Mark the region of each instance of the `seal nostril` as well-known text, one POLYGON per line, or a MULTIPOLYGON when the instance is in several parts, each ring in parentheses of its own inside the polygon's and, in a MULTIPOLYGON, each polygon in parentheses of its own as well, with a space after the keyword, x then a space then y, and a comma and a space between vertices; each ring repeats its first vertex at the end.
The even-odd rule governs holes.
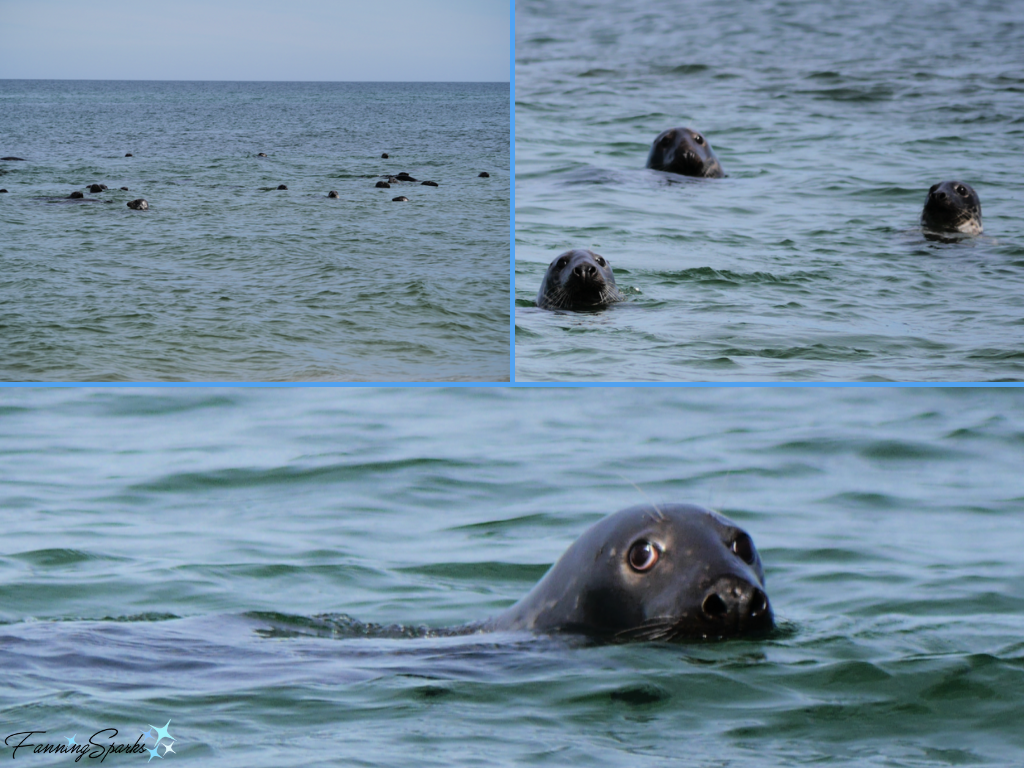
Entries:
POLYGON ((728 607, 724 600, 719 595, 712 593, 706 597, 702 604, 702 610, 707 616, 716 617, 726 614, 728 611, 728 607))
POLYGON ((759 617, 765 613, 768 609, 768 604, 767 597, 764 592, 758 589, 755 589, 752 596, 750 604, 750 615, 753 617, 759 617))

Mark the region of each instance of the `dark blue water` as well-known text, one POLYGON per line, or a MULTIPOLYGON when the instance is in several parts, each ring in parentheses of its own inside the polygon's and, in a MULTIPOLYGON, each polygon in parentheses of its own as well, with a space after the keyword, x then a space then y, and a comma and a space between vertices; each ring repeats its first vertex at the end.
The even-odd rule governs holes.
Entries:
MULTIPOLYGON (((215 765, 516 765, 885 766, 1018 765, 1024 746, 1019 717, 1024 703, 1024 483, 1024 401, 1017 390, 869 389, 261 389, 3 390, 0 398, 0 736, 36 729, 54 743, 117 727, 117 744, 170 721, 176 760, 215 765), (408 627, 451 627, 493 616, 523 595, 585 527, 612 511, 647 501, 693 501, 719 509, 749 530, 760 552, 780 629, 769 638, 706 644, 581 647, 527 635, 394 639, 306 631, 320 614, 408 627)), ((65 765, 69 759, 17 752, 18 765, 65 765)), ((107 766, 148 758, 110 754, 107 766)))
POLYGON ((1024 228, 1022 222, 1024 34, 1019 3, 952 3, 737 2, 731 3, 520 0, 516 5, 516 380, 843 380, 953 381, 1024 379, 1024 228), (555 314, 532 306, 547 265, 562 250, 589 247, 609 259, 628 301, 596 314, 555 314), (984 235, 951 245, 924 239, 918 223, 928 188, 945 178, 966 181, 977 190, 983 207, 984 235), (674 180, 644 167, 651 141, 665 128, 687 124, 707 136, 729 177, 718 180, 674 180))
POLYGON ((78 381, 326 380, 359 381, 508 380, 508 295, 510 167, 508 85, 500 83, 282 83, 27 81, 0 81, 0 155, 26 159, 0 165, 0 259, 0 379, 78 381), (386 190, 374 188, 383 175, 402 171, 438 187, 403 181, 386 190), (125 203, 138 197, 148 200, 149 211, 131 211, 125 203), (99 202, 66 201, 74 189, 99 202), (93 182, 109 186, 102 194, 87 193, 93 182))

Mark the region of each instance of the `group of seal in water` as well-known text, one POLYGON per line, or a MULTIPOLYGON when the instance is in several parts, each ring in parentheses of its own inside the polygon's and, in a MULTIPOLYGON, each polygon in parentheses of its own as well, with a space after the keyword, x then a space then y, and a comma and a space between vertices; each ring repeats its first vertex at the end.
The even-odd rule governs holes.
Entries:
POLYGON ((480 625, 485 631, 524 630, 539 633, 573 633, 604 642, 721 639, 764 633, 774 628, 774 616, 765 588, 763 565, 750 536, 733 522, 709 509, 687 504, 633 506, 604 518, 582 534, 525 597, 498 616, 480 625))
MULTIPOLYGON (((540 287, 536 303, 539 308, 557 310, 590 310, 602 308, 623 298, 616 288, 611 268, 606 259, 586 249, 574 249, 561 254, 551 262, 540 287)), ((929 190, 921 219, 924 236, 929 239, 946 240, 949 234, 979 235, 982 231, 981 207, 978 195, 969 184, 953 180, 934 184, 929 190)), ((665 130, 653 140, 646 164, 649 169, 699 178, 723 178, 725 173, 708 140, 701 134, 687 127, 676 127, 665 130)))
POLYGON ((573 249, 565 252, 552 261, 542 282, 537 299, 537 306, 544 309, 588 310, 601 308, 623 298, 616 286, 611 267, 605 258, 587 249, 573 249))

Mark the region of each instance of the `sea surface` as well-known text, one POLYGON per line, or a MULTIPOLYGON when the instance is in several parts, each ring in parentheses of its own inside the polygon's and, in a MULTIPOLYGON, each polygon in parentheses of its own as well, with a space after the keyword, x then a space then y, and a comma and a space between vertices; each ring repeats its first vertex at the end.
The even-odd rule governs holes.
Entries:
POLYGON ((0 155, 25 158, 0 164, 0 265, 0 381, 428 381, 509 379, 510 144, 508 83, 343 83, 82 81, 0 80, 0 155), (437 187, 405 182, 380 190, 374 183, 402 170, 437 187), (149 211, 130 211, 127 201, 146 198, 149 211), (75 189, 99 202, 68 201, 75 189), (86 190, 93 183, 109 186, 97 195, 86 190))
MULTIPOLYGON (((150 726, 167 729, 174 744, 160 766, 629 766, 1017 766, 1024 751, 1024 480, 1024 393, 1011 389, 742 388, 608 389, 57 388, 0 391, 0 741, 0 761, 12 756, 11 735, 33 730, 29 743, 65 745, 68 738, 105 744, 133 744, 150 726), (746 527, 760 550, 779 627, 768 638, 723 642, 579 647, 563 640, 511 633, 415 638, 416 627, 450 628, 492 616, 520 598, 585 528, 614 510, 648 501, 689 501, 716 508, 746 527)), ((71 755, 15 754, 18 766, 69 765, 71 755)), ((138 765, 150 755, 109 754, 105 766, 138 765)))
POLYGON ((1019 2, 866 2, 765 0, 724 3, 588 0, 517 0, 515 82, 516 197, 515 270, 516 380, 909 381, 1023 380, 1024 372, 1024 18, 1019 2), (533 306, 546 267, 560 252, 573 247, 590 248, 607 257, 628 300, 598 313, 554 313, 533 306), (951 178, 973 185, 982 202, 984 235, 955 243, 929 242, 921 234, 919 218, 930 185, 951 178), (687 125, 707 136, 728 177, 720 180, 689 179, 644 169, 651 142, 665 128, 687 125))

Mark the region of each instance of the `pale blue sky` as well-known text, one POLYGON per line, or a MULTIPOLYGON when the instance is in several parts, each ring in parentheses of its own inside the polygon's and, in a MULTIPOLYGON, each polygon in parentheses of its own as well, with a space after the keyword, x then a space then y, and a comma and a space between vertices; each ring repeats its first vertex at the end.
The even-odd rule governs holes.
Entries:
POLYGON ((509 81, 510 45, 510 0, 165 0, 0 0, 0 79, 300 80, 305 81, 509 81))

